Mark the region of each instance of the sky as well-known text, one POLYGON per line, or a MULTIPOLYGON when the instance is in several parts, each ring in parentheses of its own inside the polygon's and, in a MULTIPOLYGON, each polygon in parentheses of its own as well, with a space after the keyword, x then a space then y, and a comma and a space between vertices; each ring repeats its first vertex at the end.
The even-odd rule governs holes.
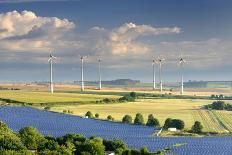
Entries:
MULTIPOLYGON (((54 81, 59 82, 70 82, 80 80, 80 55, 88 55, 84 62, 84 74, 85 80, 98 80, 98 58, 102 58, 102 80, 111 80, 121 78, 127 78, 139 80, 146 82, 152 82, 152 60, 160 57, 165 59, 162 70, 163 76, 163 80, 173 82, 180 80, 180 67, 178 60, 181 55, 187 61, 184 65, 184 77, 185 81, 192 80, 232 80, 232 63, 231 59, 232 53, 232 0, 186 0, 0 0, 0 82, 14 82, 49 81, 49 69, 48 58, 50 53, 57 57, 53 66, 54 81)), ((156 75, 158 81, 158 64, 156 64, 156 75)))

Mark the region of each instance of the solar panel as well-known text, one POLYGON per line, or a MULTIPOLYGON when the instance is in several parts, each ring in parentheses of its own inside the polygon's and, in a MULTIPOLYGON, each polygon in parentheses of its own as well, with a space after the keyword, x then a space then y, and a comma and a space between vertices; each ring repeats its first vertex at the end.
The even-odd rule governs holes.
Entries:
POLYGON ((37 128, 39 132, 45 135, 53 135, 54 137, 58 137, 64 135, 68 133, 76 133, 81 134, 87 137, 93 136, 93 135, 107 139, 120 139, 124 141, 130 148, 135 148, 139 149, 143 146, 147 146, 150 151, 155 151, 170 147, 177 143, 186 143, 188 144, 178 147, 174 147, 171 151, 167 151, 167 154, 186 154, 190 155, 203 154, 232 154, 232 137, 203 137, 199 138, 189 137, 153 137, 152 134, 154 132, 154 128, 145 126, 132 125, 99 120, 89 119, 71 115, 52 112, 38 110, 30 107, 13 107, 5 106, 0 108, 0 120, 6 122, 10 128, 16 131, 26 126, 32 126, 37 128))

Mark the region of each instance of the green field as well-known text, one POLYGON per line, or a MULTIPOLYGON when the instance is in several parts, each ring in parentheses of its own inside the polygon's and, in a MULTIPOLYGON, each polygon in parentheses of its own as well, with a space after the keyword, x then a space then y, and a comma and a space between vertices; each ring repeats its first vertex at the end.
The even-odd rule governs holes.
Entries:
POLYGON ((7 99, 9 99, 21 102, 32 103, 58 103, 75 102, 79 102, 83 103, 94 102, 98 100, 100 100, 107 97, 108 98, 119 98, 119 96, 111 95, 107 95, 89 94, 71 93, 56 93, 52 94, 47 92, 37 92, 19 91, 0 91, 0 98, 7 99))
MULTIPOLYGON (((228 111, 217 111, 203 110, 201 106, 212 103, 212 100, 200 99, 175 99, 145 98, 137 99, 136 102, 116 103, 107 103, 96 104, 96 101, 101 100, 104 98, 118 98, 126 92, 108 92, 90 91, 83 93, 77 91, 66 93, 63 92, 51 94, 47 92, 19 91, 0 91, 0 98, 6 99, 10 99, 16 101, 29 103, 33 103, 37 108, 44 108, 45 105, 42 106, 38 103, 46 103, 46 106, 50 106, 52 111, 61 112, 70 110, 75 115, 83 116, 87 111, 91 111, 94 114, 99 113, 101 119, 106 119, 107 115, 112 115, 116 121, 120 121, 124 115, 128 114, 134 117, 136 113, 142 113, 146 121, 148 114, 154 114, 154 116, 158 118, 162 125, 167 118, 175 118, 184 120, 186 125, 186 129, 190 129, 194 122, 197 121, 201 121, 204 127, 204 131, 209 132, 217 132, 221 133, 232 132, 232 112, 228 111)), ((232 101, 225 101, 230 103, 232 101)))

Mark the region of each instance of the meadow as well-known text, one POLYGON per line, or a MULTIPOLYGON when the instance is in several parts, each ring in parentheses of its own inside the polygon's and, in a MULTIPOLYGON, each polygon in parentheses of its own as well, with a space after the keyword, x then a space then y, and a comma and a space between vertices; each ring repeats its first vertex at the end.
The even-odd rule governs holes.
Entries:
POLYGON ((21 91, 15 90, 13 91, 9 90, 5 90, 0 92, 0 98, 5 99, 10 99, 16 101, 35 104, 40 103, 71 103, 86 103, 95 102, 104 98, 118 98, 118 96, 112 95, 106 95, 90 94, 70 93, 56 93, 52 94, 48 92, 44 92, 26 91, 21 91))

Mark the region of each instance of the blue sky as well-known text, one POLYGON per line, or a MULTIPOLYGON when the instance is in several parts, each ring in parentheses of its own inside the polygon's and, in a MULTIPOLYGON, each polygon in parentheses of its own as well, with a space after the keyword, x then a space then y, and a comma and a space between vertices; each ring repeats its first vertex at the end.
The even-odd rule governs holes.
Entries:
POLYGON ((231 67, 232 63, 230 59, 232 55, 232 23, 231 19, 232 15, 232 1, 228 0, 128 0, 85 0, 71 1, 61 0, 57 1, 51 0, 38 0, 34 2, 31 0, 14 0, 14 2, 6 0, 0 0, 0 70, 1 72, 0 81, 45 81, 49 79, 47 58, 51 49, 58 58, 54 67, 55 81, 71 81, 80 79, 80 70, 79 55, 90 55, 85 64, 85 74, 86 80, 97 80, 96 60, 99 55, 103 58, 103 79, 107 80, 119 78, 128 78, 137 79, 148 82, 152 81, 152 68, 151 64, 152 56, 162 55, 167 59, 163 71, 165 81, 179 81, 179 67, 177 63, 178 56, 182 54, 188 62, 185 68, 185 80, 232 80, 231 67))

